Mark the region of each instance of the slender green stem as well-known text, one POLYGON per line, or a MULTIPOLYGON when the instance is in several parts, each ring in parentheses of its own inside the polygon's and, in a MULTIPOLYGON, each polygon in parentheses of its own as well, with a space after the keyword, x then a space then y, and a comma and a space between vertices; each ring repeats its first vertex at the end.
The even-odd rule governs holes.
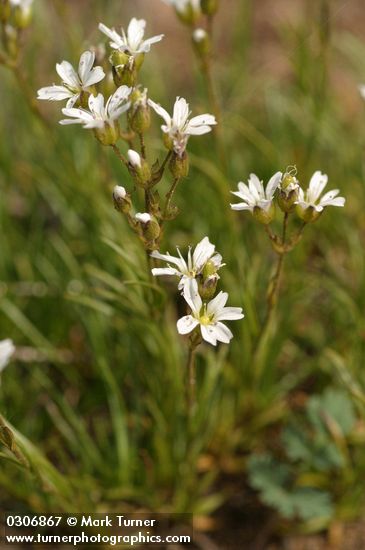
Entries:
POLYGON ((146 149, 144 137, 143 133, 139 133, 140 146, 141 154, 143 159, 146 159, 146 149))
POLYGON ((196 371, 195 358, 197 346, 191 343, 189 349, 187 365, 187 399, 188 415, 191 419, 196 403, 196 371))
POLYGON ((124 165, 128 167, 128 162, 126 158, 120 150, 116 144, 112 145, 111 146, 111 147, 119 159, 124 165))
POLYGON ((174 194, 178 185, 180 181, 180 178, 175 178, 172 184, 170 189, 166 195, 166 201, 164 210, 163 215, 163 221, 165 220, 168 214, 174 194))

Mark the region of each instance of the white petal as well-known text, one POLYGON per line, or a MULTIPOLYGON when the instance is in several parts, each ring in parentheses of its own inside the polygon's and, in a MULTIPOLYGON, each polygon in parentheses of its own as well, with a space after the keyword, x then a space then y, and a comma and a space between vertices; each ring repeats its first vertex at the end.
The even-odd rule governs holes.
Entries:
POLYGON ((92 114, 87 111, 83 109, 77 108, 64 108, 63 110, 62 108, 62 113, 66 116, 79 119, 83 121, 84 122, 89 122, 93 120, 93 118, 92 114))
POLYGON ((115 49, 126 47, 126 45, 124 39, 113 29, 108 28, 107 26, 102 23, 99 23, 99 30, 105 34, 107 36, 114 42, 110 44, 113 46, 111 47, 115 47, 115 49))
POLYGON ((205 325, 207 326, 202 325, 201 328, 202 335, 205 340, 215 346, 217 342, 222 342, 228 344, 233 337, 233 335, 229 328, 222 323, 218 322, 218 323, 210 325, 205 325))
POLYGON ((157 114, 163 118, 166 123, 167 126, 170 127, 172 121, 170 116, 166 110, 160 105, 156 103, 150 99, 148 99, 148 104, 154 109, 157 114))
POLYGON ((266 188, 266 198, 270 200, 272 199, 274 194, 276 190, 279 185, 282 178, 282 172, 279 171, 272 176, 269 181, 266 188))
POLYGON ((212 131, 212 128, 209 126, 198 126, 196 127, 192 126, 191 127, 189 123, 188 125, 184 131, 187 135, 203 135, 208 133, 212 131))
POLYGON ((119 87, 109 99, 107 103, 106 110, 108 114, 111 118, 117 118, 123 112, 129 108, 129 104, 125 103, 123 106, 122 103, 126 101, 130 95, 132 89, 127 86, 123 85, 119 87))
POLYGON ((69 98, 74 96, 74 93, 67 89, 66 87, 53 85, 54 86, 44 87, 38 90, 38 94, 37 99, 44 100, 57 101, 61 101, 69 98))
POLYGON ((174 105, 173 114, 173 123, 177 128, 182 130, 186 124, 189 114, 189 105, 184 98, 177 97, 174 105))
POLYGON ((228 293, 220 291, 215 298, 208 303, 207 308, 207 312, 208 316, 214 315, 215 318, 221 311, 224 307, 228 299, 228 293))
POLYGON ((328 181, 328 177, 326 174, 322 174, 320 171, 316 171, 313 175, 310 181, 309 186, 307 193, 307 197, 309 202, 315 203, 317 201, 321 194, 328 181))
POLYGON ((62 61, 62 63, 56 65, 56 70, 59 75, 64 82, 70 86, 75 89, 80 89, 80 84, 78 76, 74 68, 70 63, 66 61, 62 61))
POLYGON ((78 70, 79 76, 82 84, 85 85, 85 81, 88 77, 91 70, 93 66, 95 58, 95 53, 90 51, 85 51, 81 56, 80 58, 78 70))
POLYGON ((181 275, 179 271, 175 269, 170 267, 171 268, 153 268, 152 270, 152 274, 155 276, 179 276, 181 275))
POLYGON ((184 284, 183 296, 193 312, 199 314, 202 307, 202 301, 198 291, 198 285, 196 279, 186 279, 186 282, 184 284))
POLYGON ((211 130, 210 126, 218 124, 214 116, 209 114, 204 114, 192 118, 189 122, 185 130, 186 133, 190 135, 201 135, 210 132, 211 130))
POLYGON ((236 204, 230 204, 231 209, 237 211, 247 210, 251 211, 253 210, 253 206, 252 205, 248 205, 245 203, 238 203, 236 204))
POLYGON ((216 321, 227 320, 238 320, 244 318, 244 314, 242 312, 242 308, 236 307, 224 307, 215 317, 216 321))
POLYGON ((252 173, 251 175, 250 173, 248 184, 249 190, 252 196, 255 200, 255 202, 257 202, 261 199, 265 199, 265 195, 262 181, 257 177, 257 175, 252 173))
POLYGON ((79 92, 78 94, 73 95, 68 101, 66 105, 67 108, 73 108, 76 103, 78 100, 80 96, 79 92))
POLYGON ((161 35, 157 35, 146 40, 141 43, 139 49, 140 53, 147 53, 150 51, 151 45, 160 41, 164 38, 164 35, 162 33, 161 35))
POLYGON ((93 117, 101 120, 105 120, 107 118, 106 116, 104 104, 104 96, 100 93, 95 96, 91 94, 89 97, 88 102, 89 108, 91 112, 93 117))
POLYGON ((153 251, 151 254, 152 259, 153 258, 162 260, 177 266, 179 270, 182 274, 187 272, 188 270, 186 263, 184 259, 172 256, 169 254, 161 254, 157 251, 153 251))
POLYGON ((181 318, 177 321, 177 329, 179 333, 183 335, 186 334, 190 333, 199 323, 197 319, 190 315, 188 315, 181 318))
POLYGON ((193 256, 193 265, 198 273, 202 269, 209 259, 215 252, 215 246, 210 242, 208 237, 204 237, 197 245, 194 251, 193 256))
POLYGON ((105 74, 102 68, 103 67, 97 66, 91 70, 89 74, 83 83, 84 87, 88 87, 93 85, 101 81, 105 76, 105 74))

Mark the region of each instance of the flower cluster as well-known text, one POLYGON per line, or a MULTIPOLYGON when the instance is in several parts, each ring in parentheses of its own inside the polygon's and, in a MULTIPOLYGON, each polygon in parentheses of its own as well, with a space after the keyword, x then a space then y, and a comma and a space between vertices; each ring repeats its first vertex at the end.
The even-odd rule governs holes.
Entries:
POLYGON ((183 335, 192 333, 202 338, 209 343, 215 346, 218 342, 229 343, 233 336, 231 332, 221 321, 226 320, 237 320, 243 318, 242 308, 225 307, 228 297, 228 293, 220 292, 214 297, 219 279, 218 270, 224 266, 221 255, 217 253, 213 244, 211 244, 207 236, 198 243, 193 252, 189 247, 187 261, 182 256, 178 248, 178 257, 168 254, 161 254, 155 250, 151 255, 153 258, 167 262, 168 268, 152 268, 153 276, 173 276, 178 278, 178 288, 181 292, 190 310, 189 314, 181 318, 177 323, 178 332, 183 335))
POLYGON ((188 101, 180 97, 176 99, 172 116, 159 104, 148 97, 148 89, 138 82, 139 72, 145 57, 153 45, 164 39, 162 34, 145 39, 146 20, 133 18, 126 29, 119 32, 100 23, 99 30, 108 37, 111 50, 109 58, 98 55, 98 63, 95 67, 96 54, 94 48, 81 54, 77 69, 69 62, 64 60, 55 67, 62 82, 38 89, 38 100, 65 101, 67 105, 61 110, 65 118, 59 121, 61 125, 78 124, 93 132, 98 141, 103 145, 112 147, 131 175, 134 186, 143 190, 145 197, 143 212, 139 204, 133 205, 131 194, 122 186, 116 186, 113 193, 114 205, 126 218, 130 226, 139 237, 147 251, 158 250, 162 232, 163 223, 177 216, 177 208, 170 204, 178 182, 188 175, 189 167, 187 148, 189 137, 209 133, 216 122, 214 115, 206 114, 191 117, 188 101), (144 136, 150 128, 152 111, 164 119, 161 127, 163 142, 167 150, 166 159, 149 163, 144 136), (170 191, 166 196, 165 204, 161 204, 161 198, 155 187, 162 179, 167 166, 173 178, 170 191), (120 140, 127 143, 128 149, 124 153, 117 144, 120 140), (121 115, 125 115, 126 132, 121 129, 121 115), (114 90, 109 87, 114 83, 114 90))
POLYGON ((268 224, 274 219, 276 203, 286 213, 290 213, 295 210, 298 216, 306 223, 313 222, 317 220, 327 206, 344 207, 346 198, 338 197, 339 190, 333 190, 321 195, 328 181, 328 176, 317 171, 313 174, 307 190, 303 191, 293 169, 284 173, 278 172, 271 177, 265 189, 262 181, 255 174, 251 174, 247 184, 238 182, 238 191, 231 192, 243 202, 231 205, 232 210, 249 210, 257 220, 264 224, 268 224))

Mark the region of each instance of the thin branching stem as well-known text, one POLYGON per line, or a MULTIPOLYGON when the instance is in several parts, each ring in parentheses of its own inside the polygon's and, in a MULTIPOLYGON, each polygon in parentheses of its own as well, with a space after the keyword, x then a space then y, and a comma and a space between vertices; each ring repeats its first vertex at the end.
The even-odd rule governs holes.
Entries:
POLYGON ((196 367, 195 362, 196 350, 196 346, 191 343, 189 349, 187 365, 187 398, 188 416, 192 417, 196 402, 196 367))
POLYGON ((163 215, 163 220, 164 218, 165 220, 168 215, 173 197, 181 178, 175 178, 172 184, 170 189, 166 195, 166 201, 164 210, 163 215))
POLYGON ((116 144, 112 144, 111 147, 119 159, 124 165, 128 167, 128 162, 126 158, 120 150, 118 146, 116 144))

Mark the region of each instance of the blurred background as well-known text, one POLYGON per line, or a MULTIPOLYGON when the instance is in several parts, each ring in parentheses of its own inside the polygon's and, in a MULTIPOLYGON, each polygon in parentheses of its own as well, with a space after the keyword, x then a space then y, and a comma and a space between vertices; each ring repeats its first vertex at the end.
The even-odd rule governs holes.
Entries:
MULTIPOLYGON (((365 295, 364 103, 357 88, 365 79, 365 12, 362 0, 279 1, 223 0, 214 24, 213 75, 222 112, 221 137, 228 163, 220 164, 212 134, 189 142, 191 170, 174 197, 181 214, 167 227, 162 250, 185 249, 208 235, 228 265, 221 271, 221 288, 230 292, 230 305, 242 306, 247 317, 232 327, 235 337, 230 346, 201 347, 198 354, 198 404, 193 433, 189 433, 184 413, 186 345, 174 328, 180 306, 174 283, 165 282, 154 291, 165 315, 158 325, 151 319, 146 294, 149 285, 143 249, 121 215, 113 209, 111 194, 116 183, 132 189, 129 174, 116 158, 81 127, 59 127, 60 104, 42 102, 33 107, 37 89, 59 81, 54 65, 64 59, 76 64, 83 50, 106 43, 97 26, 100 21, 109 26, 126 27, 132 16, 147 19, 147 36, 164 33, 166 38, 147 55, 140 78, 151 98, 171 111, 176 95, 186 98, 194 115, 212 111, 205 84, 192 48, 191 29, 179 21, 173 9, 159 0, 36 0, 33 22, 23 35, 18 75, 1 65, 0 221, 0 338, 12 338, 17 348, 14 360, 1 375, 0 408, 5 423, 0 432, 0 508, 6 512, 139 511, 194 512, 197 548, 364 549, 365 430, 364 325, 365 295), (262 362, 254 368, 253 351, 265 313, 265 293, 276 259, 263 228, 247 213, 229 211, 230 192, 253 171, 263 180, 290 165, 297 165, 299 181, 305 188, 315 169, 329 174, 329 189, 338 188, 347 201, 344 209, 328 208, 319 221, 307 227, 302 242, 286 259, 281 296, 262 362), (39 121, 38 108, 47 122, 39 121)), ((157 116, 147 139, 150 160, 163 157, 157 116)), ((168 191, 168 178, 160 184, 162 193, 168 191)))

